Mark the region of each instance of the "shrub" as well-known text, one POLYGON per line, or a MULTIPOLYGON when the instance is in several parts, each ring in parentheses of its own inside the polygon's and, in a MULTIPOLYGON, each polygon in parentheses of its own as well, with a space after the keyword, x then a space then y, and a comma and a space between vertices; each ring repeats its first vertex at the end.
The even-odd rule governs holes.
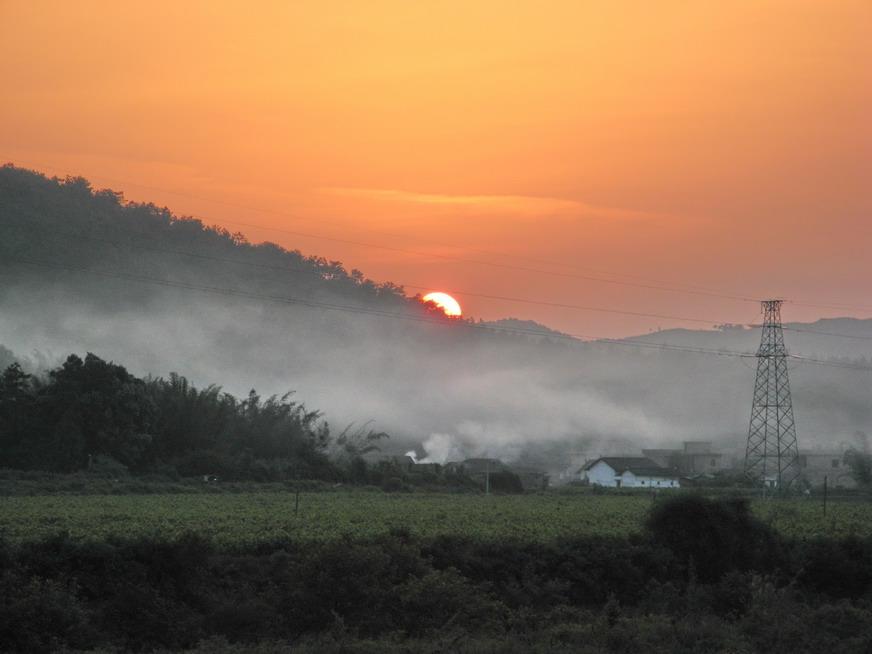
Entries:
POLYGON ((518 475, 506 470, 492 473, 489 476, 490 489, 495 492, 508 493, 523 493, 523 485, 518 475))
POLYGON ((712 500, 698 495, 678 495, 665 498, 653 505, 645 524, 648 531, 661 543, 669 549, 703 582, 714 582, 727 572, 754 569, 774 551, 775 535, 769 527, 752 516, 748 498, 735 497, 712 500))

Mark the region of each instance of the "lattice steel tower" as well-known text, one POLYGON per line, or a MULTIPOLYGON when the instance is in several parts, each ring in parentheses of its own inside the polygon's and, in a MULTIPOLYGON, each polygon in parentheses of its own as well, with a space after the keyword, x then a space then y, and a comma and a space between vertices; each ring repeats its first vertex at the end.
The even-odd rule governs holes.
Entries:
POLYGON ((764 320, 761 341, 757 354, 757 372, 745 461, 745 474, 753 479, 783 490, 787 490, 799 475, 798 451, 788 378, 787 359, 788 354, 785 346, 780 313, 782 300, 766 300, 761 302, 764 313, 764 320))

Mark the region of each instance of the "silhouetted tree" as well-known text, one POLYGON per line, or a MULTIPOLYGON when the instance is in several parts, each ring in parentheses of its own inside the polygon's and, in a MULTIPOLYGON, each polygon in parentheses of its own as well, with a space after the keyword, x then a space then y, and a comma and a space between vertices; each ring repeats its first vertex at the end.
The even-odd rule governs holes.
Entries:
POLYGON ((858 485, 868 491, 872 491, 872 452, 870 449, 869 436, 862 432, 855 433, 855 444, 847 449, 844 454, 843 459, 844 463, 851 469, 853 476, 858 485))
POLYGON ((33 413, 33 399, 30 389, 30 382, 31 376, 24 373, 19 363, 15 362, 8 366, 0 376, 0 467, 17 467, 26 450, 25 433, 28 417, 33 413))
POLYGON ((210 385, 202 389, 197 389, 185 377, 171 372, 169 379, 150 379, 147 385, 157 410, 153 433, 153 448, 155 456, 164 460, 199 450, 215 448, 225 433, 231 416, 235 409, 235 401, 233 397, 222 392, 220 386, 210 385))
POLYGON ((49 372, 48 382, 37 391, 36 401, 40 407, 40 415, 36 417, 47 434, 51 435, 52 452, 44 453, 56 463, 51 467, 58 469, 76 469, 86 464, 88 455, 105 454, 130 467, 137 466, 150 441, 149 432, 155 409, 144 383, 132 375, 122 366, 104 360, 89 352, 84 360, 71 354, 61 367, 49 372))
POLYGON ((723 498, 715 500, 696 495, 678 495, 660 500, 654 504, 646 520, 645 526, 657 540, 669 549, 684 563, 693 568, 699 579, 705 582, 715 581, 728 571, 751 569, 771 553, 775 537, 771 529, 750 514, 750 501, 746 498, 723 498))
POLYGON ((353 431, 350 426, 334 439, 320 414, 291 399, 292 392, 263 399, 253 390, 241 401, 212 384, 199 390, 184 377, 173 372, 168 378, 138 379, 121 366, 89 353, 84 359, 71 354, 62 365, 41 377, 31 377, 15 362, 0 373, 0 466, 66 472, 84 469, 94 457, 106 457, 135 472, 176 468, 182 475, 219 474, 228 478, 271 480, 300 479, 346 480, 367 483, 367 466, 361 456, 377 449, 376 443, 387 435, 362 428, 353 431))
POLYGON ((512 493, 523 493, 523 486, 520 478, 516 473, 506 470, 490 473, 489 478, 490 489, 495 492, 512 493))

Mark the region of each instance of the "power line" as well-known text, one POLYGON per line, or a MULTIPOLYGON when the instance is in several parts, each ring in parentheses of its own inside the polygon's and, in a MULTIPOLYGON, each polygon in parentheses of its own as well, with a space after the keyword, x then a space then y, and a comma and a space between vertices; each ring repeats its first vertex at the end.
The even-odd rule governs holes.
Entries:
MULTIPOLYGON (((707 296, 749 302, 758 302, 745 294, 725 291, 644 277, 606 271, 599 271, 570 264, 459 246, 452 244, 352 225, 286 212, 256 207, 127 181, 100 175, 93 176, 108 181, 228 206, 301 220, 424 243, 513 259, 587 271, 650 282, 646 284, 619 281, 495 263, 392 247, 289 230, 250 223, 215 218, 199 214, 193 216, 233 225, 249 227, 317 239, 432 257, 469 264, 497 267, 541 274, 567 277, 596 282, 631 286, 663 291, 707 296)), ((872 307, 865 305, 818 303, 790 300, 789 302, 798 306, 825 308, 837 308, 855 311, 872 312, 872 307)), ((22 161, 28 165, 57 170, 65 170, 57 167, 22 161)))
POLYGON ((790 355, 791 357, 800 361, 800 363, 830 367, 834 367, 857 370, 866 371, 872 370, 872 366, 863 364, 857 364, 848 362, 834 361, 829 361, 795 355, 790 355))
MULTIPOLYGON (((438 258, 456 262, 473 264, 597 282, 631 286, 663 291, 708 296, 741 301, 754 301, 741 294, 643 277, 604 271, 592 271, 601 274, 640 280, 648 283, 630 282, 509 265, 419 251, 321 235, 208 216, 198 213, 191 216, 227 224, 271 231, 310 238, 404 253, 438 258)), ((446 243, 330 221, 279 211, 254 207, 125 181, 99 175, 95 177, 109 181, 209 202, 301 220, 398 238, 469 251, 579 270, 592 270, 575 265, 464 247, 446 243)), ((55 168, 29 162, 22 162, 44 168, 55 168)))
POLYGON ((636 341, 628 342, 586 335, 560 333, 544 333, 540 331, 487 325, 460 320, 443 320, 373 309, 328 303, 285 296, 272 295, 170 280, 153 278, 141 275, 96 269, 83 266, 29 260, 17 257, 7 257, 4 263, 17 263, 40 267, 79 271, 101 276, 142 282, 163 286, 223 295, 270 301, 287 304, 326 309, 435 324, 445 324, 470 328, 528 335, 546 338, 570 340, 576 343, 589 343, 578 339, 596 339, 596 342, 638 346, 679 351, 719 354, 726 354, 722 351, 705 348, 694 348, 636 341))
MULTIPOLYGON (((464 258, 380 245, 301 232, 230 220, 213 218, 195 213, 194 217, 216 220, 229 224, 248 227, 316 239, 368 247, 428 257, 433 257, 451 261, 561 277, 670 292, 713 297, 750 302, 759 301, 738 295, 690 289, 704 289, 705 287, 688 286, 684 289, 592 277, 468 259, 464 258)), ((699 319, 591 308, 590 310, 633 315, 707 323, 718 322, 699 319)), ((790 302, 800 306, 831 308, 848 308, 840 305, 810 304, 798 302, 790 302)), ((498 299, 508 299, 460 291, 452 291, 475 297, 498 299)), ((515 301, 556 306, 568 306, 514 298, 515 301)), ((852 309, 872 313, 872 308, 863 308, 858 305, 852 309)), ((603 273, 613 275, 639 279, 646 279, 617 273, 603 273)), ((428 287, 404 284, 405 287, 424 289, 428 287)), ((504 255, 512 258, 539 261, 534 259, 504 255)), ((559 263, 555 265, 573 268, 577 267, 566 264, 559 263)), ((586 308, 584 307, 566 307, 570 308, 586 308)), ((829 335, 842 336, 838 334, 829 335)))
MULTIPOLYGON (((332 221, 291 213, 225 201, 137 183, 104 176, 96 175, 95 177, 108 181, 137 187, 223 205, 285 217, 386 236, 443 247, 450 247, 477 253, 556 266, 595 273, 627 278, 702 291, 716 292, 718 297, 739 296, 732 298, 748 301, 743 294, 733 293, 711 288, 661 280, 646 277, 593 269, 562 262, 549 261, 537 258, 498 252, 427 239, 332 221)), ((191 214, 193 215, 232 224, 264 229, 273 229, 265 226, 206 217, 201 214, 191 214)), ((29 165, 58 170, 64 169, 28 162, 22 162, 29 165)))
MULTIPOLYGON (((721 292, 706 292, 704 287, 697 287, 686 285, 689 290, 599 278, 468 259, 356 241, 242 222, 214 218, 200 214, 198 217, 230 224, 244 226, 311 238, 364 246, 373 248, 439 258, 452 261, 565 277, 597 282, 631 286, 663 291, 700 295, 747 301, 757 301, 721 292)), ((575 305, 454 290, 450 292, 469 296, 540 305, 617 314, 704 323, 716 323, 720 321, 640 312, 635 312, 587 306, 575 305)), ((269 210, 133 183, 106 177, 101 177, 107 180, 211 202, 303 220, 351 228, 378 234, 410 239, 425 243, 455 246, 434 241, 401 235, 311 218, 279 211, 269 210)), ((863 340, 872 340, 872 338, 818 331, 793 329, 795 331, 863 340)), ((841 307, 856 310, 867 310, 859 305, 840 305, 791 302, 803 306, 817 306, 831 308, 841 307)), ((222 260, 221 258, 161 249, 154 247, 157 251, 214 260, 222 260)), ((480 252, 524 260, 548 263, 535 259, 478 250, 480 252)), ((262 264, 237 261, 235 263, 260 267, 272 267, 262 264)), ((617 273, 603 273, 633 279, 648 279, 617 273)), ((557 262, 559 266, 583 270, 583 268, 557 262)), ((425 289, 429 287, 406 284, 410 288, 425 289)), ((69 235, 73 237, 99 239, 78 235, 69 235)), ((656 282, 662 284, 681 285, 668 282, 656 282)), ((276 267, 289 273, 290 269, 276 267)), ((143 248, 148 246, 127 244, 143 248)), ((306 273, 311 271, 297 270, 306 273)), ((477 251, 466 247, 470 251, 477 251)))
MULTIPOLYGON (((718 321, 661 314, 656 314, 641 312, 636 312, 579 305, 568 304, 493 295, 483 294, 459 290, 448 289, 444 292, 465 296, 476 297, 506 301, 524 303, 562 308, 610 313, 623 315, 627 315, 668 319, 709 324, 716 324, 718 321)), ((426 287, 407 285, 411 288, 425 289, 426 287)))
POLYGON ((334 237, 330 237, 280 228, 269 227, 243 222, 212 218, 198 213, 195 217, 205 218, 239 226, 243 226, 338 243, 357 245, 382 250, 435 258, 456 262, 510 270, 588 281, 686 294, 707 296, 733 300, 752 301, 747 299, 735 296, 702 291, 698 291, 669 288, 657 285, 605 279, 583 275, 559 272, 491 262, 468 259, 454 256, 362 242, 334 237))
MULTIPOLYGON (((466 296, 571 309, 674 320, 707 324, 717 324, 727 322, 722 320, 693 318, 689 317, 620 310, 520 298, 477 293, 469 291, 448 288, 445 292, 466 296)), ((83 238, 114 245, 122 245, 142 249, 148 249, 161 252, 217 261, 277 270, 284 272, 304 273, 321 276, 320 272, 297 269, 291 269, 284 267, 187 252, 165 249, 154 246, 131 243, 124 243, 90 236, 70 234, 65 234, 72 238, 83 238)), ((851 335, 783 326, 783 329, 796 332, 863 340, 872 340, 871 336, 851 335)), ((429 287, 404 283, 404 287, 428 290, 429 287)), ((28 229, 30 226, 15 225, 20 228, 28 229)), ((754 327, 751 323, 746 323, 742 326, 754 327)), ((51 230, 55 233, 64 234, 51 230)))
POLYGON ((852 311, 872 312, 872 308, 868 305, 839 304, 833 303, 815 303, 792 300, 788 300, 788 303, 798 306, 817 308, 842 309, 852 311))
MULTIPOLYGON (((177 250, 139 243, 125 242, 80 234, 67 233, 39 225, 31 225, 8 223, 11 228, 34 231, 41 230, 57 235, 88 240, 115 246, 127 247, 224 263, 236 264, 294 274, 309 274, 324 279, 323 274, 319 271, 287 267, 177 250)), ((507 296, 502 296, 452 289, 448 289, 447 292, 459 295, 569 309, 675 320, 708 324, 717 324, 724 321, 712 319, 703 319, 671 315, 629 311, 590 306, 551 302, 507 296)), ((844 334, 784 326, 783 329, 795 332, 871 341, 872 337, 844 334)), ((430 287, 411 285, 403 286, 425 290, 430 287)), ((141 234, 127 230, 118 230, 139 237, 141 234)), ((743 326, 757 327, 749 323, 743 326)), ((598 337, 589 337, 598 340, 605 340, 598 337)))
POLYGON ((783 326, 783 330, 810 334, 831 336, 845 338, 861 340, 872 340, 872 337, 858 335, 840 334, 829 332, 813 330, 783 326))
MULTIPOLYGON (((589 335, 556 333, 544 333, 540 331, 489 325, 462 320, 437 318, 377 310, 289 297, 264 294, 149 277, 113 271, 100 270, 87 267, 28 260, 16 257, 7 257, 3 263, 17 263, 39 267, 79 271, 100 276, 130 280, 162 286, 222 295, 269 301, 283 304, 331 310, 452 327, 530 336, 547 339, 566 341, 579 346, 601 345, 605 344, 726 357, 748 357, 750 353, 728 350, 674 345, 635 340, 618 340, 589 335)), ((802 359, 810 364, 872 371, 872 366, 825 361, 814 359, 802 359)))
MULTIPOLYGON (((225 263, 230 263, 280 271, 284 273, 296 273, 309 274, 324 278, 320 271, 291 268, 227 258, 169 249, 150 245, 112 240, 87 235, 67 233, 39 226, 11 224, 12 227, 27 230, 31 229, 36 230, 40 229, 55 234, 72 238, 84 239, 116 246, 128 247, 225 263)), ((711 324, 715 324, 726 321, 711 319, 704 319, 612 309, 536 300, 505 296, 490 295, 455 289, 447 289, 446 292, 464 296, 475 297, 561 308, 665 319, 711 324)), ((404 284, 404 287, 426 290, 430 287, 404 284)), ((138 234, 124 230, 129 234, 138 234)))

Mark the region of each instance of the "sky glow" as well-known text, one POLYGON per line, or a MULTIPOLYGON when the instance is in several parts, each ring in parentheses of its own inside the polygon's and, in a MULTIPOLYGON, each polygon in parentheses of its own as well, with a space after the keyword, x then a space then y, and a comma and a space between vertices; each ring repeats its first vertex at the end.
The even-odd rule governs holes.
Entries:
POLYGON ((0 4, 0 74, 5 84, 0 109, 0 160, 54 175, 85 176, 97 188, 111 188, 249 236, 339 261, 373 279, 405 285, 410 295, 437 287, 459 298, 468 317, 532 319, 573 335, 616 337, 671 327, 754 322, 760 298, 785 297, 784 320, 811 320, 827 316, 872 317, 869 252, 872 199, 872 39, 872 5, 858 0, 788 0, 688 2, 500 1, 419 3, 391 0, 298 2, 237 0, 133 3, 8 0, 0 4))

